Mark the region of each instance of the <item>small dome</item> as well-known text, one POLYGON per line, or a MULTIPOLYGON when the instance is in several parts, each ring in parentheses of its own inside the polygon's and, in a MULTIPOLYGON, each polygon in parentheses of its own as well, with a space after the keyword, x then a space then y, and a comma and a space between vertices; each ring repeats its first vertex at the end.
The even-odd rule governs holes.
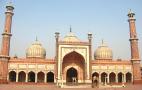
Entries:
POLYGON ((102 45, 97 48, 94 54, 94 58, 97 60, 112 60, 113 56, 112 50, 106 45, 103 43, 103 42, 102 40, 102 45))
POLYGON ((70 32, 64 37, 63 41, 68 42, 79 42, 80 40, 76 37, 78 36, 74 36, 76 35, 72 32, 70 32))
POLYGON ((64 37, 63 41, 68 42, 80 42, 80 41, 77 37, 72 31, 71 25, 70 27, 70 32, 64 37))
POLYGON ((26 51, 26 57, 29 58, 43 58, 43 60, 46 56, 46 52, 44 48, 42 47, 41 43, 36 40, 37 41, 33 43, 26 51))

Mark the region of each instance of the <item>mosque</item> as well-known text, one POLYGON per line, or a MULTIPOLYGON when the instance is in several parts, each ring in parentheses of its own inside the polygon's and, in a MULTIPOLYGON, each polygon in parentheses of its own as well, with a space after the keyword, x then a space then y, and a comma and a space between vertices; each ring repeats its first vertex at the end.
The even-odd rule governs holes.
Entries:
POLYGON ((102 43, 96 50, 92 50, 92 34, 88 32, 88 39, 87 41, 83 41, 78 38, 70 29, 70 32, 63 38, 61 38, 59 32, 55 32, 55 45, 56 47, 55 58, 51 59, 46 58, 46 51, 40 42, 37 40, 28 48, 26 50, 26 56, 25 58, 21 58, 16 56, 12 57, 9 55, 10 49, 10 42, 12 34, 11 33, 12 19, 14 7, 10 4, 6 6, 5 19, 5 25, 4 30, 2 34, 2 40, 0 58, 0 83, 11 83, 13 82, 18 83, 22 82, 23 83, 60 83, 58 82, 67 83, 75 82, 80 83, 92 83, 93 76, 94 77, 96 77, 99 83, 102 84, 104 83, 109 84, 127 83, 131 83, 135 84, 142 83, 141 65, 140 63, 141 59, 140 58, 138 44, 138 39, 136 31, 135 20, 136 22, 135 16, 134 18, 135 14, 131 10, 128 14, 128 20, 130 31, 130 37, 129 42, 130 40, 131 54, 131 59, 124 60, 122 59, 113 59, 113 53, 111 49, 102 41, 102 43), (94 56, 92 56, 92 52, 94 52, 94 56))

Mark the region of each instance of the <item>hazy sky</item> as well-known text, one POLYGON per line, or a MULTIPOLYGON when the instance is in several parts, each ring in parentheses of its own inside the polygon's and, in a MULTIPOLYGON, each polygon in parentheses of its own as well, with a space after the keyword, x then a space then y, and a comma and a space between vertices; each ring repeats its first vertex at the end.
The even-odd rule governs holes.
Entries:
MULTIPOLYGON (((10 52, 11 56, 18 55, 18 57, 25 57, 25 53, 27 48, 35 41, 37 35, 38 39, 46 50, 47 54, 47 58, 53 58, 55 55, 55 39, 54 34, 56 31, 60 32, 60 35, 62 39, 69 31, 70 24, 72 27, 72 31, 77 35, 79 39, 87 41, 87 33, 90 32, 93 34, 93 54, 95 50, 101 43, 102 38, 113 51, 113 53, 114 59, 119 58, 125 59, 129 59, 130 58, 130 54, 129 31, 129 26, 127 21, 128 19, 127 14, 129 9, 131 9, 135 12, 136 16, 136 25, 139 41, 140 52, 142 49, 142 0, 12 0, 14 7, 15 7, 14 12, 12 27, 12 33, 13 35, 11 39, 11 50, 10 52)), ((6 3, 9 1, 5 0, 0 0, 0 33, 2 33, 3 32, 5 16, 4 11, 5 13, 5 9, 6 3)), ((0 41, 1 39, 3 37, 0 37, 0 41)))

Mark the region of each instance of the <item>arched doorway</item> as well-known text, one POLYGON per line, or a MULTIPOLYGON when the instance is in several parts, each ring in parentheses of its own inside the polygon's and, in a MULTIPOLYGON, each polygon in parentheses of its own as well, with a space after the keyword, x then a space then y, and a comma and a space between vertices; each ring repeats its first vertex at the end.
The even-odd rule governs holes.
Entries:
POLYGON ((92 77, 97 76, 95 77, 99 78, 99 74, 96 72, 95 71, 92 75, 92 77))
POLYGON ((132 79, 132 75, 129 71, 127 74, 126 72, 126 81, 127 83, 131 83, 132 79))
POLYGON ((37 77, 37 82, 41 82, 39 83, 44 82, 44 73, 42 72, 38 72, 37 77))
POLYGON ((103 72, 101 75, 101 81, 103 84, 107 83, 107 73, 103 72))
POLYGON ((9 81, 12 82, 16 82, 16 72, 15 71, 11 71, 10 73, 9 71, 9 81))
POLYGON ((48 72, 47 75, 47 82, 53 83, 54 81, 54 73, 52 72, 48 72))
POLYGON ((95 87, 93 86, 98 86, 99 82, 99 77, 100 77, 98 73, 96 72, 95 71, 92 75, 92 86, 95 87))
POLYGON ((19 72, 18 79, 19 82, 25 82, 26 77, 26 73, 24 71, 20 71, 22 72, 19 72))
POLYGON ((109 79, 110 83, 115 83, 116 81, 116 76, 114 72, 111 72, 109 75, 109 79))
POLYGON ((67 70, 66 81, 69 82, 73 82, 73 78, 75 78, 77 80, 78 79, 77 74, 78 76, 77 71, 75 68, 72 67, 67 70))
POLYGON ((123 75, 120 71, 120 73, 118 73, 118 82, 121 83, 122 83, 123 79, 123 75))
POLYGON ((28 73, 28 82, 35 82, 35 73, 31 71, 31 72, 28 73))
POLYGON ((92 80, 93 78, 93 77, 97 77, 98 81, 99 79, 99 74, 96 72, 95 71, 92 75, 92 80))
POLYGON ((70 76, 67 74, 72 72, 76 73, 77 80, 80 84, 82 82, 83 83, 85 79, 85 60, 82 55, 74 51, 64 56, 63 60, 62 67, 63 80, 67 82, 71 82, 72 81, 71 78, 68 77, 72 77, 74 76, 70 76))

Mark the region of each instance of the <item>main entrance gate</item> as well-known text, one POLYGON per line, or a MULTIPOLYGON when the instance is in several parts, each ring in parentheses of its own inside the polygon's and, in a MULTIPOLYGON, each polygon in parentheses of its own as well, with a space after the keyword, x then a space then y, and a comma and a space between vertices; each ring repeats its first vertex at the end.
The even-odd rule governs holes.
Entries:
POLYGON ((85 61, 83 57, 83 56, 78 53, 74 51, 64 56, 63 61, 62 69, 63 71, 63 80, 66 82, 76 82, 83 83, 85 79, 85 61))

